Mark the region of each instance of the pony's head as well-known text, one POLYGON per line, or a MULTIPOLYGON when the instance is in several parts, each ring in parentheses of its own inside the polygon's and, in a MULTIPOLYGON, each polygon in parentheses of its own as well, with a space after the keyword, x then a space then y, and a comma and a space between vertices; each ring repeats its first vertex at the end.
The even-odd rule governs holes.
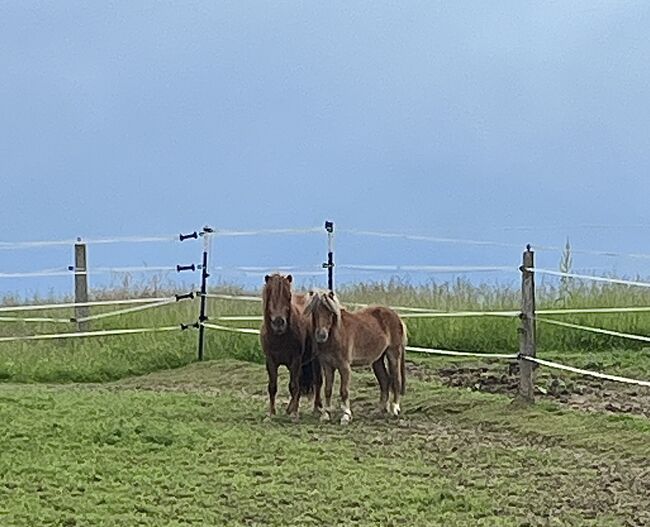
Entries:
POLYGON ((309 293, 310 298, 305 309, 305 315, 311 316, 314 333, 314 340, 321 344, 327 342, 334 328, 338 326, 341 316, 341 307, 335 294, 331 291, 313 291, 309 293))
POLYGON ((292 294, 291 289, 292 275, 282 276, 281 274, 265 275, 265 285, 263 291, 263 304, 265 321, 269 326, 274 334, 281 335, 285 333, 289 326, 291 314, 291 304, 292 294))

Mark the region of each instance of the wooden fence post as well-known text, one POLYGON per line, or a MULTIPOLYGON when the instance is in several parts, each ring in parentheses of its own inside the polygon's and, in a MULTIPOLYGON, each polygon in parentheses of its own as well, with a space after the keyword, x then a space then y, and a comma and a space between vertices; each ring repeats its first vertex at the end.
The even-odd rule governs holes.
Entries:
MULTIPOLYGON (((522 273, 522 303, 520 335, 520 357, 527 356, 536 357, 535 296, 535 285, 534 272, 530 271, 534 266, 534 254, 529 244, 523 254, 523 264, 520 269, 522 273)), ((528 403, 534 403, 534 363, 520 358, 519 361, 520 377, 518 398, 521 402, 528 403)))
MULTIPOLYGON (((74 249, 75 255, 74 279, 75 289, 75 303, 78 304, 88 303, 87 245, 81 242, 81 238, 77 238, 74 249)), ((79 306, 75 308, 75 318, 77 321, 77 331, 89 331, 89 321, 78 321, 88 316, 90 311, 88 306, 79 306)))

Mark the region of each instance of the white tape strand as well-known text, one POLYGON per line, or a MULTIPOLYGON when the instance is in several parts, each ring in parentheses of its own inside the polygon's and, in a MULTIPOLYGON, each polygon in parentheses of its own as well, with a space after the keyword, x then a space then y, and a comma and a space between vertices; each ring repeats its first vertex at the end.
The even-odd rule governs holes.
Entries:
POLYGON ((514 354, 484 353, 476 352, 457 351, 411 346, 407 346, 405 350, 413 352, 448 356, 469 357, 476 357, 490 359, 497 359, 516 360, 518 355, 514 354))
MULTIPOLYGON (((469 357, 474 357, 490 359, 498 359, 517 360, 517 354, 496 354, 490 353, 468 352, 445 350, 441 350, 437 349, 411 346, 407 346, 405 350, 413 352, 450 356, 469 357)), ((202 324, 205 328, 221 331, 245 334, 259 335, 260 331, 256 329, 246 328, 238 328, 207 323, 202 324)))
POLYGON ((537 268, 527 268, 524 270, 537 274, 544 274, 553 276, 573 278, 615 284, 648 288, 650 288, 650 283, 646 282, 633 281, 622 279, 610 278, 606 277, 563 272, 537 268))
POLYGON ((256 329, 248 328, 237 328, 219 325, 208 323, 201 323, 206 328, 221 331, 237 333, 259 335, 260 331, 256 329))
POLYGON ((170 299, 164 301, 142 305, 134 307, 98 314, 75 319, 76 322, 83 322, 113 317, 155 308, 174 303, 176 303, 176 299, 170 299))
POLYGON ((490 272, 518 272, 517 266, 444 266, 422 265, 368 265, 346 264, 339 264, 336 268, 349 270, 375 272, 423 272, 437 274, 451 273, 452 274, 490 272))
POLYGON ((50 340, 74 338, 101 337, 107 336, 139 334, 149 333, 166 332, 180 330, 180 326, 170 326, 154 328, 139 328, 127 329, 105 330, 85 332, 51 334, 7 337, 0 337, 0 342, 32 341, 39 340, 50 340))
POLYGON ((617 307, 595 308, 578 308, 556 309, 546 309, 538 310, 536 314, 545 315, 583 314, 592 314, 623 313, 637 313, 650 312, 650 307, 646 306, 640 306, 636 307, 617 307))
POLYGON ((69 319, 56 318, 38 317, 23 317, 25 318, 17 317, 10 317, 0 316, 0 322, 13 322, 36 323, 69 323, 72 321, 69 319))
POLYGON ((322 266, 300 266, 282 265, 280 266, 238 266, 234 267, 218 266, 212 267, 213 270, 218 271, 225 271, 259 273, 275 273, 273 272, 285 273, 295 271, 317 271, 323 272, 322 266))
POLYGON ((263 302, 261 297, 242 295, 225 294, 207 293, 204 297, 209 298, 227 300, 241 301, 252 302, 263 302))
POLYGON ((508 248, 513 248, 522 249, 521 245, 517 244, 467 239, 429 236, 427 235, 415 235, 395 233, 349 229, 339 229, 339 233, 343 233, 358 236, 363 236, 387 238, 393 238, 418 241, 426 241, 430 242, 480 246, 488 246, 508 248))
MULTIPOLYGON (((471 311, 443 311, 425 307, 401 306, 388 306, 397 311, 403 311, 408 312, 399 315, 408 318, 441 318, 495 316, 508 317, 520 316, 520 310, 471 311)), ((650 306, 639 306, 637 307, 610 307, 576 308, 542 309, 537 311, 537 315, 591 314, 624 313, 639 313, 650 312, 650 306)), ((227 300, 240 301, 261 302, 261 297, 253 296, 230 294, 216 294, 208 293, 206 297, 227 300)), ((362 308, 369 307, 376 304, 353 302, 348 302, 342 299, 342 304, 346 307, 357 307, 362 308)))
MULTIPOLYGON (((205 297, 209 298, 239 301, 262 302, 262 298, 255 296, 207 293, 205 297)), ((429 313, 437 311, 430 308, 425 308, 402 306, 391 306, 391 308, 400 311, 408 311, 429 313)), ((357 307, 365 308, 377 304, 372 304, 349 302, 343 301, 344 306, 357 307)))
POLYGON ((5 242, 0 242, 0 250, 9 250, 39 248, 63 246, 71 246, 78 243, 89 244, 103 244, 126 243, 145 243, 160 242, 179 241, 179 236, 127 236, 125 237, 97 238, 98 239, 83 239, 79 242, 77 239, 57 240, 31 241, 5 242))
POLYGON ((81 307, 109 306, 116 305, 141 304, 160 302, 175 299, 175 297, 155 297, 153 298, 139 298, 115 300, 94 301, 79 303, 70 302, 68 303, 42 304, 23 305, 13 306, 0 306, 0 312, 12 312, 35 311, 81 307))
POLYGON ((307 228, 288 228, 270 229, 248 230, 230 230, 216 229, 213 235, 221 237, 241 237, 245 236, 268 235, 297 234, 302 234, 319 233, 322 231, 322 227, 311 227, 307 228))
MULTIPOLYGON (((495 311, 466 311, 444 312, 428 311, 424 310, 420 313, 404 313, 399 315, 404 318, 452 318, 475 317, 491 316, 496 317, 519 317, 520 311, 513 310, 495 311)), ((650 312, 650 307, 643 306, 643 307, 600 308, 546 309, 539 310, 535 313, 539 315, 558 315, 581 314, 594 314, 639 313, 650 312)))
POLYGON ((42 271, 28 272, 6 273, 0 273, 0 278, 12 279, 23 278, 46 277, 72 276, 72 272, 68 270, 44 270, 42 271))
POLYGON ((224 321, 263 321, 265 317, 261 316, 248 316, 244 315, 242 316, 221 316, 217 317, 217 320, 224 321))
POLYGON ((457 312, 432 312, 410 313, 403 313, 399 315, 403 318, 457 318, 480 317, 517 317, 520 315, 520 311, 496 311, 492 312, 486 311, 461 311, 457 312))
POLYGON ((535 317, 536 321, 548 324, 594 333, 617 337, 644 342, 650 342, 650 337, 639 335, 620 332, 605 329, 586 326, 549 319, 543 318, 535 317))
MULTIPOLYGON (((448 312, 436 311, 426 308, 421 308, 398 306, 392 306, 391 308, 397 311, 408 311, 403 313, 399 313, 401 318, 448 318, 499 317, 508 318, 520 316, 520 311, 516 310, 502 311, 456 311, 448 312)), ((650 312, 650 307, 630 307, 628 308, 592 308, 560 309, 538 310, 537 315, 594 314, 650 312)), ((239 321, 257 321, 262 320, 262 316, 251 316, 243 315, 241 316, 227 316, 219 317, 220 320, 239 321)), ((343 302, 344 306, 361 307, 368 307, 373 304, 351 303, 343 302)))
MULTIPOLYGON (((439 311, 432 308, 426 308, 403 306, 388 306, 392 309, 398 311, 403 311, 421 313, 425 313, 429 314, 438 312, 439 311)), ((374 304, 351 302, 341 301, 344 307, 352 307, 365 308, 375 306, 380 304, 374 304)))
POLYGON ((5 273, 0 273, 0 278, 14 279, 21 278, 50 277, 84 275, 116 274, 135 273, 164 272, 170 272, 177 273, 176 267, 168 266, 140 266, 138 267, 101 267, 85 270, 72 270, 68 269, 50 270, 46 270, 31 272, 5 273))
POLYGON ((136 273, 159 272, 171 272, 176 273, 178 269, 174 266, 140 266, 136 267, 104 267, 92 268, 86 271, 75 271, 74 274, 86 274, 90 275, 97 274, 111 274, 136 273))
MULTIPOLYGON (((351 235, 401 239, 417 241, 425 241, 437 243, 444 243, 464 245, 485 246, 522 249, 523 245, 493 241, 478 240, 458 238, 440 237, 425 235, 417 235, 349 229, 338 230, 351 235)), ((623 257, 637 259, 650 259, 650 254, 636 253, 623 253, 610 251, 582 249, 572 248, 572 253, 596 256, 613 257, 623 257)), ((534 249, 538 251, 553 252, 561 252, 566 248, 557 246, 553 246, 533 245, 534 249)))
POLYGON ((294 276, 316 276, 324 274, 326 271, 319 267, 317 268, 309 269, 297 267, 293 268, 264 268, 244 267, 211 267, 210 272, 217 274, 240 274, 248 276, 263 276, 267 274, 272 274, 278 272, 286 274, 286 273, 290 273, 294 276))
POLYGON ((525 360, 545 366, 574 373, 617 382, 647 387, 650 387, 650 381, 639 380, 626 377, 619 376, 601 373, 565 365, 550 361, 537 358, 536 357, 522 356, 521 359, 525 360))

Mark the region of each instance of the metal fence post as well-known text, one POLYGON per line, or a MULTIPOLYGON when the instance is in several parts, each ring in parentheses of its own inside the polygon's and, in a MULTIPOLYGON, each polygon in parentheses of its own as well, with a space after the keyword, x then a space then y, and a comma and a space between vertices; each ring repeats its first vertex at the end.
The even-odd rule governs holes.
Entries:
POLYGON ((201 290, 199 322, 198 357, 199 362, 204 360, 205 334, 205 328, 203 324, 208 320, 207 311, 207 281, 209 277, 208 262, 208 257, 210 246, 210 237, 213 230, 209 227, 206 226, 201 233, 204 243, 201 268, 201 290))
POLYGON ((328 247, 327 262, 323 264, 323 267, 328 269, 328 290, 333 291, 334 289, 334 223, 331 221, 325 221, 325 230, 327 231, 328 239, 328 247))

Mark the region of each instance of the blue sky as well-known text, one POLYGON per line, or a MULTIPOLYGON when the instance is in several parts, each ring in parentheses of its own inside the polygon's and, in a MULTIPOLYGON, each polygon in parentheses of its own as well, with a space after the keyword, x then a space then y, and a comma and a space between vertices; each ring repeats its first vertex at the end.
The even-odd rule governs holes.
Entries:
MULTIPOLYGON (((238 0, 230 2, 54 2, 8 1, 0 3, 0 172, 2 195, 0 241, 110 235, 173 234, 209 223, 218 228, 312 226, 332 217, 338 226, 560 245, 568 234, 578 247, 650 253, 648 229, 586 229, 579 225, 649 225, 650 157, 650 6, 645 2, 594 1, 558 2, 250 2, 238 0), (532 231, 507 230, 513 226, 532 226, 532 231)), ((502 264, 519 261, 519 251, 460 249, 456 246, 347 239, 340 237, 340 258, 350 263, 429 264, 502 264)), ((233 265, 319 263, 324 243, 323 239, 225 240, 221 246, 220 261, 233 265)), ((96 265, 161 265, 193 257, 187 250, 150 245, 106 247, 90 255, 96 265)), ((49 268, 70 263, 70 250, 0 253, 0 272, 49 268)), ((613 266, 628 273, 646 273, 648 265, 575 258, 582 267, 613 266)), ((46 289, 60 282, 4 282, 0 290, 46 289)), ((548 265, 557 266, 558 254, 548 255, 548 265)))

